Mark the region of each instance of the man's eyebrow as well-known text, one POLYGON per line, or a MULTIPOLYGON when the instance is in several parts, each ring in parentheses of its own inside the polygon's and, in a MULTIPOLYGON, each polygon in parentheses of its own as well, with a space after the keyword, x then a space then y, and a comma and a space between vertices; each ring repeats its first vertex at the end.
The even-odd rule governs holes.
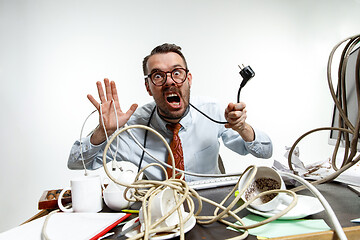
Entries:
MULTIPOLYGON (((186 67, 184 67, 180 64, 176 64, 172 66, 172 69, 179 68, 179 67, 184 68, 186 67)), ((162 71, 165 72, 163 70, 158 68, 155 68, 151 70, 150 73, 153 73, 158 71, 162 71)))
POLYGON ((184 68, 181 64, 177 64, 172 66, 174 68, 172 69, 179 67, 184 68))
POLYGON ((155 68, 151 70, 150 73, 153 73, 159 71, 163 71, 161 69, 155 68))

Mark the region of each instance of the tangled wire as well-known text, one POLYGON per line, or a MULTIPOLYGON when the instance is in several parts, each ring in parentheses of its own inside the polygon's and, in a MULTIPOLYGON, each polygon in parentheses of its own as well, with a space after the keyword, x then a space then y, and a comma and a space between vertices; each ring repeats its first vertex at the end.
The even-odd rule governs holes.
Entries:
MULTIPOLYGON (((360 68, 360 54, 357 55, 355 70, 355 84, 357 100, 357 109, 350 109, 350 111, 357 111, 357 116, 355 126, 350 121, 348 116, 345 81, 345 74, 347 67, 348 59, 354 48, 360 42, 360 35, 356 35, 345 39, 337 44, 332 50, 328 59, 327 72, 327 76, 330 92, 336 107, 339 113, 339 127, 325 127, 317 128, 307 132, 299 137, 294 143, 289 151, 288 162, 289 167, 296 175, 296 172, 293 168, 291 159, 293 152, 300 141, 307 136, 315 132, 327 130, 338 131, 342 134, 338 134, 337 141, 335 145, 331 161, 331 165, 335 172, 319 180, 312 182, 313 185, 329 182, 360 161, 360 155, 357 155, 357 146, 359 139, 360 117, 360 80, 359 76, 360 68), (347 43, 342 52, 338 72, 338 77, 337 94, 336 94, 333 86, 333 82, 331 74, 332 70, 332 62, 335 51, 345 42, 347 43), (343 140, 345 143, 344 149, 345 149, 341 167, 337 169, 336 162, 336 158, 340 145, 343 140)), ((304 185, 293 189, 294 192, 304 189, 304 185)))
POLYGON ((239 181, 222 201, 218 203, 201 196, 184 181, 184 173, 180 173, 180 178, 176 178, 175 171, 175 162, 170 148, 165 139, 157 132, 151 128, 143 125, 133 125, 122 128, 112 135, 104 150, 103 165, 106 173, 111 180, 117 184, 126 187, 124 194, 125 199, 129 201, 140 201, 142 204, 142 208, 144 223, 143 231, 128 239, 147 239, 154 234, 164 232, 170 232, 178 229, 180 233, 180 239, 184 239, 184 225, 190 218, 195 217, 198 224, 210 224, 218 221, 237 229, 241 229, 245 230, 241 235, 232 239, 243 239, 247 237, 248 233, 247 229, 258 227, 274 220, 282 216, 292 209, 297 204, 297 197, 295 193, 289 190, 275 189, 260 193, 236 209, 233 209, 240 199, 243 194, 253 181, 257 170, 257 166, 250 166, 245 172, 253 169, 251 175, 242 189, 239 189, 239 194, 226 207, 224 205, 239 187, 239 181), (158 136, 164 143, 170 154, 172 160, 173 172, 173 177, 169 179, 165 168, 160 163, 152 163, 141 169, 132 184, 125 184, 119 181, 111 175, 106 163, 106 154, 112 142, 119 134, 133 128, 142 128, 152 132, 158 136), (292 196, 293 200, 289 206, 277 214, 263 221, 256 224, 246 226, 237 213, 247 207, 257 199, 275 193, 286 193, 292 196), (153 223, 151 223, 151 208, 154 197, 166 188, 172 189, 176 204, 162 217, 153 223), (151 167, 159 167, 165 174, 165 181, 149 180, 138 179, 143 171, 151 167), (179 223, 173 226, 163 227, 158 226, 176 210, 179 217, 179 223), (204 201, 216 207, 212 216, 202 216, 201 214, 204 201), (184 218, 180 207, 186 202, 189 209, 188 215, 184 218), (241 223, 241 225, 235 224, 227 220, 228 217, 232 217, 241 223), (197 203, 198 207, 196 211, 194 199, 197 203), (131 192, 132 197, 128 198, 128 192, 131 192))

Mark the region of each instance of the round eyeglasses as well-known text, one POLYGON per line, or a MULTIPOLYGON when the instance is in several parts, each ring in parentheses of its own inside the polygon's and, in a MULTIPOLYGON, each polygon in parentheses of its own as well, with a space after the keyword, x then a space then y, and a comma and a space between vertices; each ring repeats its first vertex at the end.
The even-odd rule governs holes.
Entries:
POLYGON ((176 68, 171 71, 166 72, 158 70, 155 71, 144 77, 146 78, 150 78, 153 84, 157 86, 161 86, 164 85, 167 79, 167 74, 170 73, 171 77, 174 82, 178 84, 183 83, 186 79, 187 75, 189 71, 188 69, 180 68, 176 68))

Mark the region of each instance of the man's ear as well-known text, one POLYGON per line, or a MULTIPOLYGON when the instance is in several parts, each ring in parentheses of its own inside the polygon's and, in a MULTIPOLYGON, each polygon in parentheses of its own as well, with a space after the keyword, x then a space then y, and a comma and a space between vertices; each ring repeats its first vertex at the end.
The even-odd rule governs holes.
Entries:
POLYGON ((191 87, 192 81, 192 74, 189 72, 187 76, 190 87, 191 87))
POLYGON ((148 80, 145 80, 145 86, 147 91, 150 96, 153 96, 150 89, 148 80))

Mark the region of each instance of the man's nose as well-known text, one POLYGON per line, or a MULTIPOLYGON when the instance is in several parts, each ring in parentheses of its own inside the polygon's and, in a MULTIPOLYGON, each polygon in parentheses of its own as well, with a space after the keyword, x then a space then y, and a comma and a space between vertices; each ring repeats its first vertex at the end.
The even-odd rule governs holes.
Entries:
POLYGON ((172 79, 171 74, 171 72, 166 72, 165 75, 166 73, 165 77, 166 77, 165 85, 174 85, 177 83, 172 79))

